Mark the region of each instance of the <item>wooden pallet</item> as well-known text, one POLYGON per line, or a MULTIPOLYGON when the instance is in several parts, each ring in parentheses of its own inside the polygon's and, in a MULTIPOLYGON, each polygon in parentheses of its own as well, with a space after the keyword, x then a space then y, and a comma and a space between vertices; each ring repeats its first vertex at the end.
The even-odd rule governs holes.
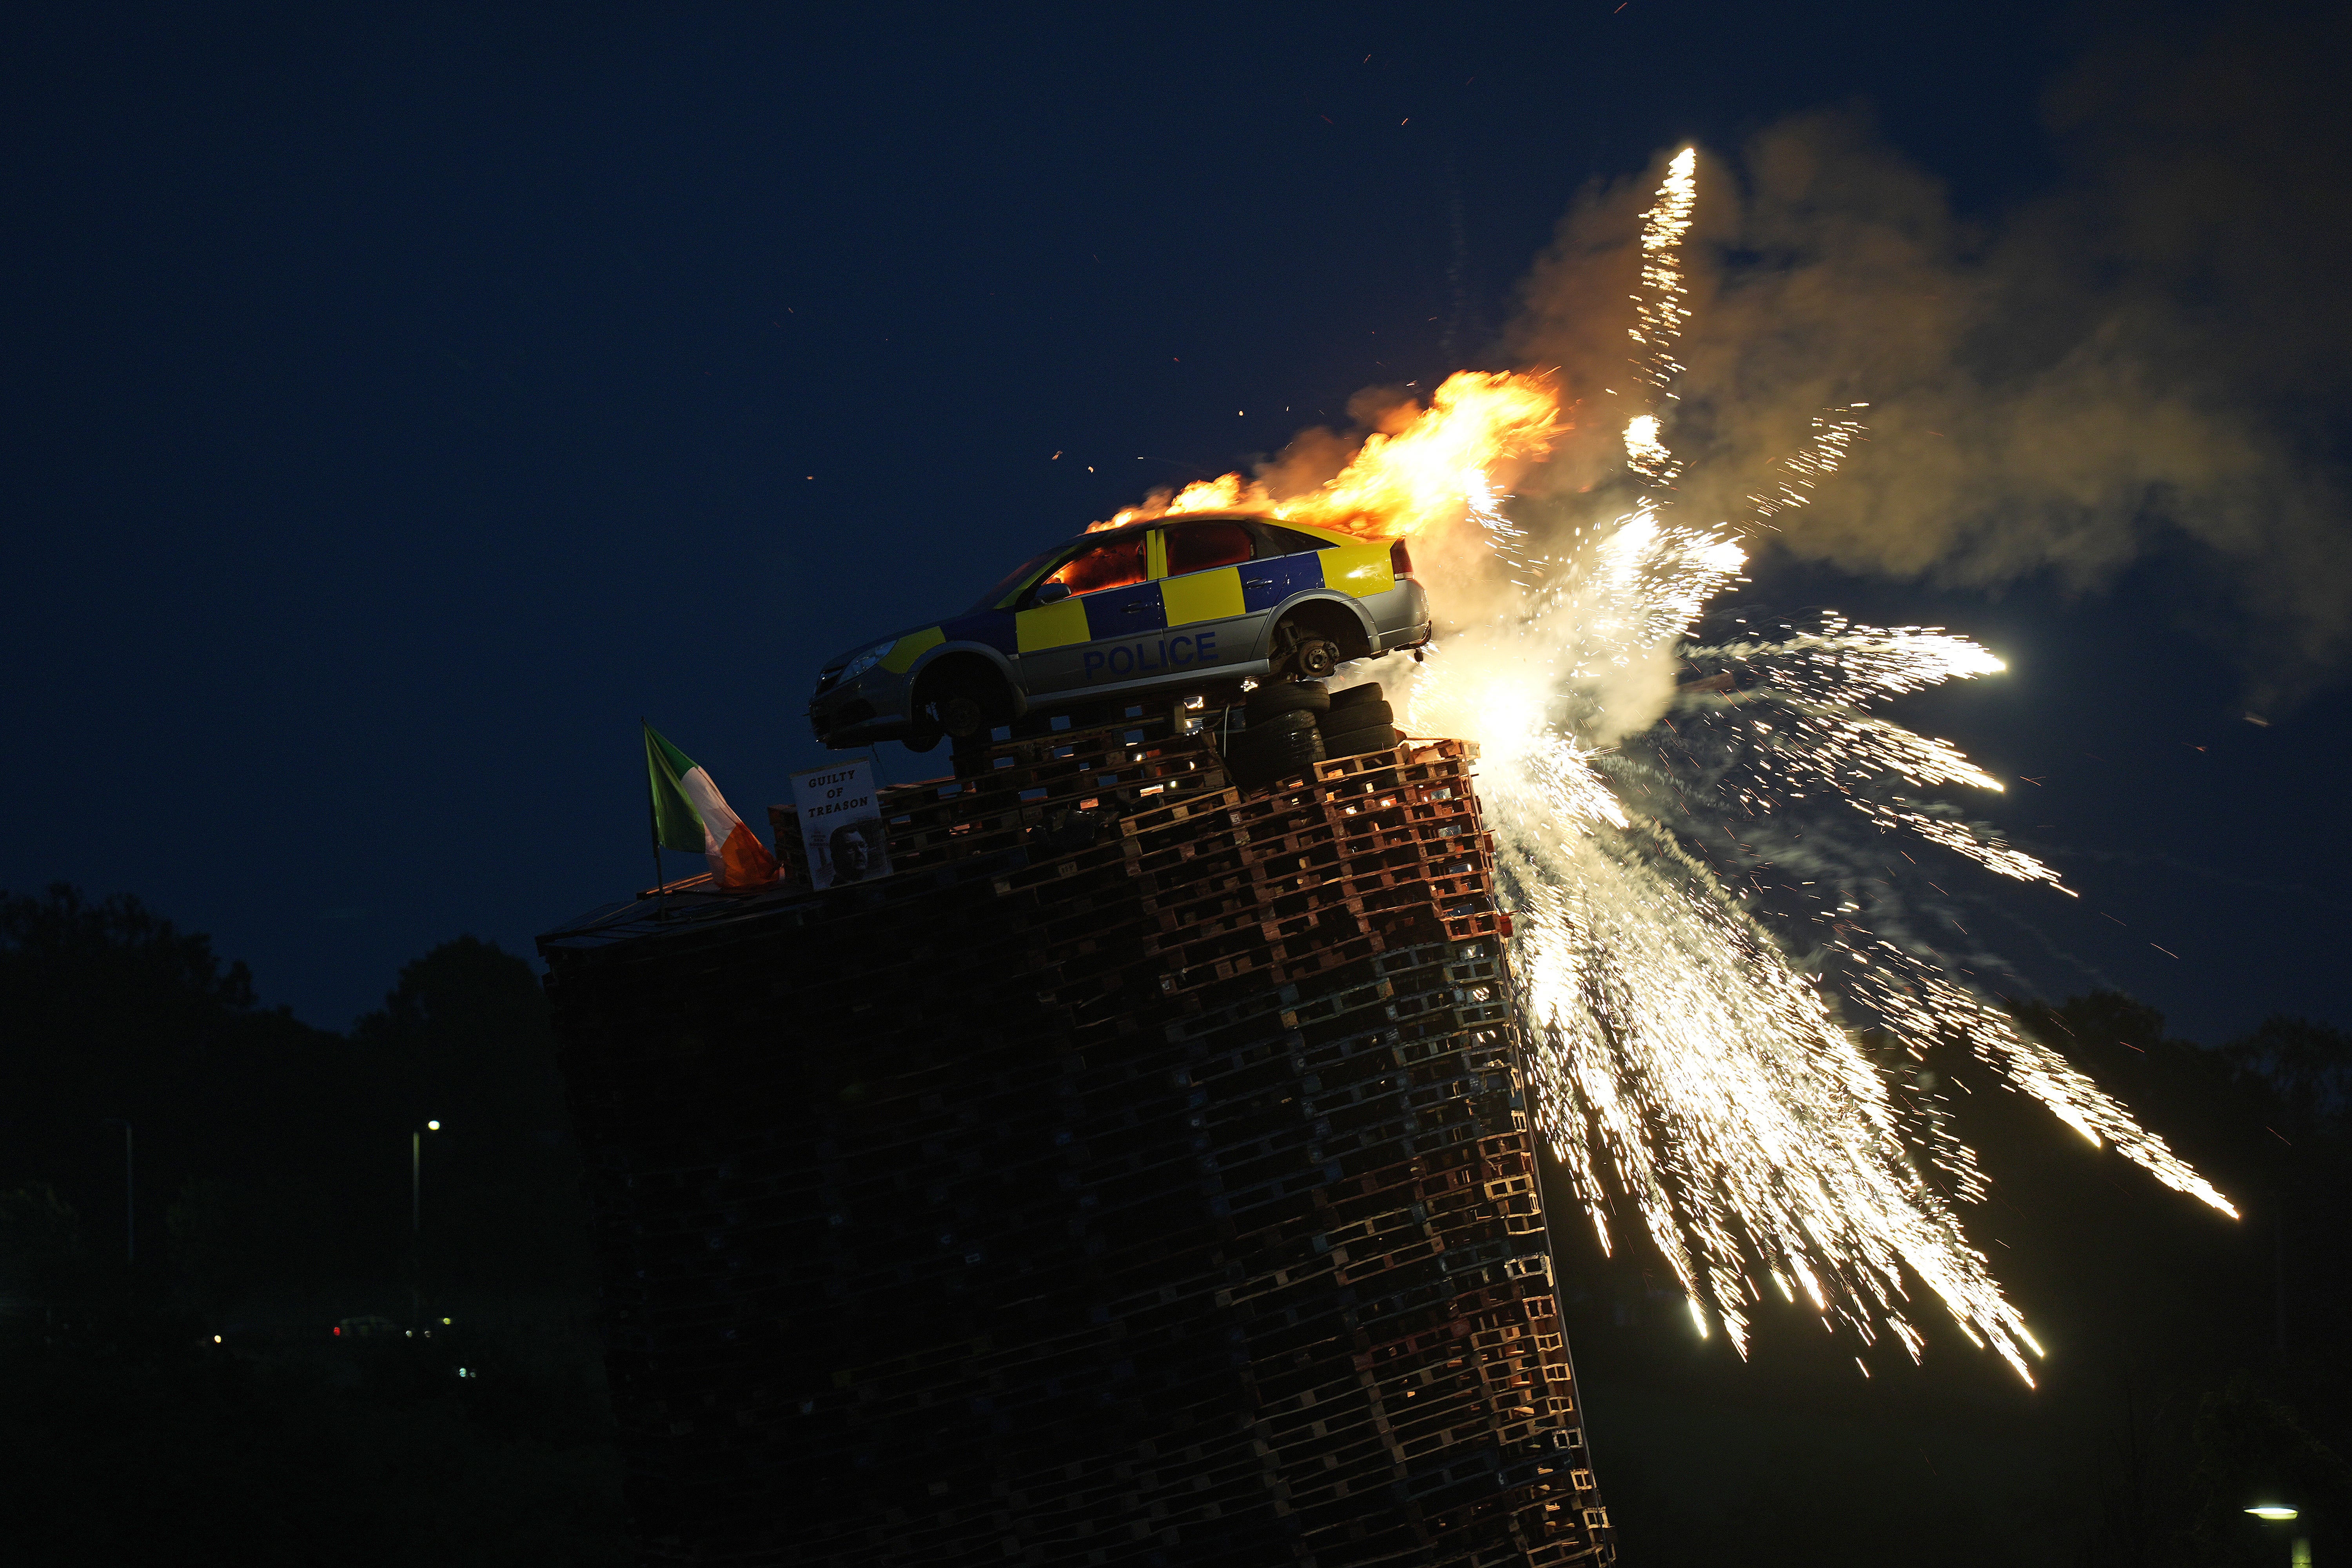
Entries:
POLYGON ((1140 749, 1124 733, 1024 737, 1010 767, 885 792, 897 875, 842 890, 720 900, 695 921, 609 921, 545 939, 563 1065, 590 1163, 612 1336, 611 1385, 650 1561, 721 1561, 750 1541, 778 1563, 1307 1561, 1318 1567, 1602 1563, 1612 1549, 1559 1329, 1508 966, 1496 912, 1447 913, 1494 886, 1465 747, 1331 763, 1282 789, 1246 794, 1212 777, 1192 737, 1163 732, 1140 749), (1039 829, 1073 808, 1105 813, 1092 843, 1056 846, 1039 829))

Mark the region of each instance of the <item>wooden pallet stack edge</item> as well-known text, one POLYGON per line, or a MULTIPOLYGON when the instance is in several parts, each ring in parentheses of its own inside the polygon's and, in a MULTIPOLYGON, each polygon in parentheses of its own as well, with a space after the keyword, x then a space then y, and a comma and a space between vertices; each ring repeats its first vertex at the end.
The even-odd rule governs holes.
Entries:
POLYGON ((566 1082, 593 1173, 614 1400, 646 1562, 711 1563, 1311 1563, 1317 1568, 1607 1563, 1614 1555, 1557 1308, 1509 965, 1467 745, 1416 741, 1245 793, 1229 784, 1204 738, 1133 725, 1003 743, 968 778, 899 787, 883 801, 912 867, 854 889, 669 897, 604 913, 543 938, 566 1082))

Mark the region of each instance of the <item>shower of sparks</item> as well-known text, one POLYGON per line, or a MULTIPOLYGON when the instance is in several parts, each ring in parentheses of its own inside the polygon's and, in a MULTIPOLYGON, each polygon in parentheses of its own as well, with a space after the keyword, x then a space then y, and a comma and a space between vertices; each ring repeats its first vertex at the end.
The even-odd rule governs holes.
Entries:
POLYGON ((1842 410, 1828 410, 1812 417, 1811 435, 1801 450, 1779 464, 1781 479, 1769 493, 1748 498, 1759 521, 1807 504, 1815 483, 1833 474, 1864 426, 1852 416, 1869 405, 1857 404, 1842 410))
POLYGON ((1637 319, 1628 332, 1636 349, 1634 366, 1643 379, 1664 394, 1683 368, 1675 355, 1682 327, 1691 312, 1683 303, 1685 293, 1682 269, 1682 247, 1690 228, 1696 198, 1696 148, 1685 148, 1672 161, 1644 219, 1640 241, 1642 256, 1639 287, 1633 296, 1637 319))
POLYGON ((1672 1265, 1701 1334, 1718 1322, 1743 1354, 1767 1290, 1874 1344, 1884 1335, 1919 1358, 1922 1307, 1940 1306, 1973 1343, 1994 1350, 2028 1380, 2039 1348, 1958 1218, 1988 1189, 1972 1150, 1954 1133, 1930 1053, 1960 1051, 2095 1144, 2111 1144, 2165 1184, 2234 1216, 2227 1198, 1969 980, 1966 963, 1916 931, 1890 861, 1940 850, 1996 874, 2072 895, 2051 868, 1928 792, 2002 787, 1956 747, 1875 712, 1893 698, 2003 669, 1984 647, 1940 628, 1859 626, 1834 616, 1770 638, 1698 642, 1710 604, 1742 577, 1748 537, 1806 504, 1864 433, 1864 404, 1827 409, 1740 519, 1698 523, 1677 517, 1673 424, 1685 293, 1683 250, 1697 200, 1695 152, 1673 158, 1643 222, 1633 329, 1634 384, 1647 389, 1621 437, 1636 495, 1621 513, 1513 519, 1496 476, 1544 458, 1566 425, 1549 375, 1456 372, 1392 435, 1376 435, 1318 491, 1281 499, 1235 474, 1159 494, 1097 527, 1167 515, 1241 510, 1387 538, 1431 539, 1422 570, 1441 613, 1470 607, 1421 664, 1389 677, 1410 732, 1478 741, 1484 798, 1533 1041, 1538 1120, 1603 1244, 1613 1247, 1624 1212, 1672 1265))
POLYGON ((2028 1379, 2039 1346, 1961 1226, 1958 1206, 1986 1193, 1973 1152, 1950 1131, 1926 1057, 1953 1043, 2094 1143, 2109 1143, 2166 1184, 2234 1215, 2229 1202, 2118 1104, 1904 929, 1901 909, 1863 893, 1859 858, 1929 844, 1998 874, 2070 893, 2049 866, 1919 791, 2002 786, 1956 748, 1873 712, 1894 697, 2004 668, 1973 641, 1936 628, 1857 626, 1836 617, 1774 640, 1696 643, 1707 604, 1740 577, 1745 535, 1804 503, 1863 432, 1862 405, 1822 411, 1804 446, 1739 521, 1700 526, 1674 520, 1670 428, 1684 293, 1681 249, 1696 196, 1692 152, 1675 157, 1644 222, 1634 341, 1636 369, 1655 401, 1626 424, 1623 449, 1643 493, 1620 517, 1563 525, 1547 552, 1479 478, 1467 487, 1465 518, 1486 544, 1477 602, 1503 606, 1448 633, 1403 692, 1411 731, 1479 740, 1485 799, 1536 1044, 1538 1121, 1606 1248, 1625 1209, 1675 1270, 1702 1333, 1714 1320, 1743 1352, 1767 1289, 1874 1343, 1884 1334, 1919 1358, 1921 1293, 2028 1379), (1851 828, 1787 850, 1835 901, 1816 952, 1804 957, 1761 879, 1758 824, 1804 801, 1849 808, 1851 828))

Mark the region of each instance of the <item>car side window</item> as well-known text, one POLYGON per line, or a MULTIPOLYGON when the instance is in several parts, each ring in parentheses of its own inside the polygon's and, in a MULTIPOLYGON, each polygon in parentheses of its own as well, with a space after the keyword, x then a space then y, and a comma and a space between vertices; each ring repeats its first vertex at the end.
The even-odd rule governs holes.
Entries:
POLYGON ((1168 575, 1175 576, 1246 562, 1254 557, 1255 543, 1247 530, 1236 522, 1206 521, 1173 524, 1165 530, 1166 569, 1168 575))
POLYGON ((1146 576, 1145 534, 1141 532, 1084 549, 1043 580, 1066 585, 1073 595, 1081 595, 1142 583, 1146 576))
POLYGON ((1268 523, 1263 531, 1272 546, 1267 554, 1280 556, 1317 552, 1329 547, 1329 542, 1268 523))

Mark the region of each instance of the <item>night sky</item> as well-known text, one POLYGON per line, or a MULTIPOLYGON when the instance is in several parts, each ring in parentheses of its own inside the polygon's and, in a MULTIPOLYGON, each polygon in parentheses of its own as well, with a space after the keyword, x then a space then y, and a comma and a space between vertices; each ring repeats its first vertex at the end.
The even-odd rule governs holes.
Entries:
MULTIPOLYGON (((1160 486, 1247 466, 1368 387, 1509 365, 1518 286, 1582 188, 1637 176, 1685 140, 1724 155, 1789 114, 1837 108, 1944 184, 1965 220, 1991 224, 2056 189, 2084 132, 2053 94, 2084 71, 2194 70, 2215 16, 2020 7, 1744 6, 1584 0, 1544 6, 1043 12, 699 7, 61 9, 6 24, 5 659, 0 887, 131 893, 250 963, 265 1000, 335 1028, 376 1002, 404 962, 463 931, 527 952, 533 934, 646 881, 641 713, 704 765, 748 818, 822 758, 801 715, 819 662, 848 646, 961 606, 1014 561, 1160 486)), ((1967 630, 2011 660, 2011 673, 1897 710, 2018 784, 1985 814, 2062 868, 2083 897, 2002 896, 1980 934, 2049 994, 2118 986, 2214 1044, 2281 1010, 2352 1026, 2342 978, 2352 839, 2342 808, 2352 702, 2329 654, 2273 696, 2244 606, 2213 595, 2211 563, 2151 528, 2149 548, 2087 584, 2041 572, 1969 587, 1760 557, 1743 603, 1967 630)), ((2282 412, 2308 466, 2343 456, 2341 383, 2282 412)), ((897 782, 940 770, 892 745, 880 765, 897 782)), ((2322 49, 2266 12, 2279 58, 2322 49)), ((2216 271, 2184 309, 2226 308, 2232 275, 2216 271)))

